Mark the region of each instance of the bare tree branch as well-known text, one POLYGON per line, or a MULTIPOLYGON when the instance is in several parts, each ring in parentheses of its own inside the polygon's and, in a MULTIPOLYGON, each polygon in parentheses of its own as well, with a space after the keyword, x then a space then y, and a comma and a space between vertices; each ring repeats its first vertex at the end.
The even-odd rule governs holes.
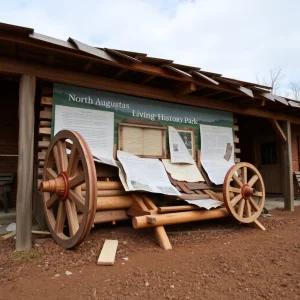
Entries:
POLYGON ((275 94, 276 94, 280 86, 280 81, 284 78, 284 74, 282 72, 282 68, 280 67, 275 66, 269 70, 269 75, 266 77, 260 79, 257 74, 256 77, 257 83, 260 84, 266 85, 271 87, 271 92, 275 94))
POLYGON ((291 94, 292 92, 292 97, 296 100, 300 100, 300 83, 292 82, 290 84, 291 94))

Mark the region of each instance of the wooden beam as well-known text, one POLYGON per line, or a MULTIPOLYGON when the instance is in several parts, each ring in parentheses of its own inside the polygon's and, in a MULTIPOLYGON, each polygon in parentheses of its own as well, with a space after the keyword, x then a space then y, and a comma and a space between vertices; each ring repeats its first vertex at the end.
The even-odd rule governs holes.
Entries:
POLYGON ((283 187, 284 203, 284 207, 285 209, 290 211, 294 211, 294 205, 293 184, 293 180, 292 171, 293 173, 292 164, 292 160, 291 137, 291 125, 289 121, 284 121, 282 125, 282 130, 286 137, 287 141, 286 143, 282 143, 282 175, 281 175, 283 187))
POLYGON ((270 123, 271 121, 272 126, 274 129, 276 133, 280 138, 283 143, 286 143, 287 142, 287 138, 285 134, 279 124, 277 120, 273 119, 269 119, 270 123))
POLYGON ((223 91, 214 91, 214 92, 207 94, 204 95, 204 97, 209 97, 225 92, 223 91))
POLYGON ((93 62, 92 61, 88 61, 84 67, 83 71, 86 72, 89 70, 90 70, 91 66, 92 68, 93 62))
POLYGON ((242 95, 233 95, 223 98, 220 99, 223 101, 235 98, 242 97, 242 95))
POLYGON ((53 81, 60 83, 70 84, 90 88, 100 89, 113 92, 138 96, 172 102, 220 110, 232 112, 238 114, 267 118, 273 118, 279 120, 288 120, 293 123, 300 124, 300 118, 281 113, 254 108, 242 108, 235 104, 217 100, 207 99, 209 98, 193 95, 187 95, 179 98, 175 97, 172 91, 168 90, 150 87, 116 80, 77 72, 69 71, 63 69, 50 67, 45 68, 44 65, 30 63, 4 58, 0 58, 0 72, 3 72, 13 74, 27 74, 34 75, 42 79, 53 81))
POLYGON ((55 59, 55 56, 53 54, 49 54, 51 55, 48 55, 46 63, 49 64, 53 63, 55 59))
POLYGON ((157 76, 153 75, 151 75, 149 76, 140 83, 142 85, 143 85, 149 82, 155 78, 157 76))
POLYGON ((29 75, 22 75, 20 80, 19 97, 19 152, 17 179, 18 184, 17 189, 16 218, 16 229, 17 233, 16 242, 16 250, 21 251, 30 250, 32 246, 31 232, 32 224, 32 199, 33 181, 34 133, 34 104, 36 84, 36 77, 29 75))
POLYGON ((182 96, 193 92, 196 91, 196 84, 190 82, 186 83, 185 82, 177 85, 175 89, 175 93, 176 97, 182 96))
POLYGON ((122 70, 118 71, 114 77, 114 79, 117 79, 121 77, 124 73, 128 71, 127 69, 120 69, 122 70))

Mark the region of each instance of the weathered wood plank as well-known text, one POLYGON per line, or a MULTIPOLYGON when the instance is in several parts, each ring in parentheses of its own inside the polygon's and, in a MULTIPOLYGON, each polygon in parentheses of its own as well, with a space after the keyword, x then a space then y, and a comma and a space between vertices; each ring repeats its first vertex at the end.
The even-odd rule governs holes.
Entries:
POLYGON ((41 120, 39 124, 39 127, 51 127, 51 121, 49 121, 41 120))
POLYGON ((185 183, 185 186, 190 190, 196 190, 207 189, 210 187, 205 183, 185 183))
POLYGON ((41 127, 43 128, 39 128, 39 135, 51 135, 51 128, 45 127, 41 127))
POLYGON ((38 161, 45 160, 46 154, 46 152, 38 152, 38 160, 40 160, 38 161))
POLYGON ((41 98, 41 105, 53 106, 52 105, 52 97, 45 97, 45 96, 41 98))
POLYGON ((51 120, 52 118, 52 111, 40 111, 40 119, 43 120, 51 120))
POLYGON ((105 241, 98 259, 97 262, 98 265, 114 265, 115 261, 116 251, 117 253, 118 241, 116 240, 105 240, 105 241))
POLYGON ((50 143, 50 141, 38 141, 38 148, 43 149, 47 149, 49 147, 50 143))

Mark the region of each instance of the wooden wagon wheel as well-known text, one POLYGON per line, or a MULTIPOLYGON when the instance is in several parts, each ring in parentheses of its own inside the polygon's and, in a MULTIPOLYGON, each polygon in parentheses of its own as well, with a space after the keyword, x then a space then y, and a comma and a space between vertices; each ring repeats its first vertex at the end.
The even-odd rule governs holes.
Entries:
POLYGON ((74 131, 63 130, 56 134, 50 144, 45 160, 43 174, 43 181, 40 186, 40 190, 43 191, 43 204, 47 223, 50 231, 53 237, 58 244, 65 248, 71 248, 80 244, 90 232, 95 217, 97 196, 97 178, 93 158, 91 153, 87 144, 80 134, 74 131), (82 196, 80 185, 84 183, 86 186, 86 191, 85 196, 82 196))
POLYGON ((245 162, 241 162, 230 168, 225 177, 223 188, 223 197, 226 208, 231 213, 234 218, 243 223, 252 223, 259 217, 263 209, 265 201, 265 188, 262 176, 254 166, 245 162), (237 175, 241 171, 241 181, 237 175))

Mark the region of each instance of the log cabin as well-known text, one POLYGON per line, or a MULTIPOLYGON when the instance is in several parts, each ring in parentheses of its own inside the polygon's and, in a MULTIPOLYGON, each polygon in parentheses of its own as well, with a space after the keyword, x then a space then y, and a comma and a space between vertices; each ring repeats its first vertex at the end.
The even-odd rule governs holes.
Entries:
MULTIPOLYGON (((38 181, 43 171, 43 161, 51 138, 52 116, 52 102, 55 86, 73 87, 90 91, 98 91, 119 99, 122 106, 124 97, 130 97, 136 101, 143 99, 160 105, 193 107, 199 110, 225 112, 232 116, 233 123, 236 162, 243 161, 252 163, 259 169, 264 179, 267 193, 283 195, 285 209, 292 211, 294 207, 294 198, 293 171, 299 171, 300 111, 300 102, 273 94, 270 87, 225 77, 219 74, 203 70, 199 67, 176 64, 173 60, 153 57, 143 53, 107 48, 97 48, 81 42, 71 37, 66 41, 42 35, 29 28, 0 23, 0 85, 1 89, 0 106, 0 172, 15 173, 15 178, 12 188, 12 206, 16 207, 17 231, 16 250, 31 249, 31 223, 33 214, 43 228, 44 227, 41 194, 38 190, 38 181)), ((77 96, 70 91, 70 100, 83 104, 91 104, 90 95, 77 96)), ((133 116, 143 118, 142 112, 134 111, 133 116)), ((106 105, 102 98, 100 105, 106 105)))

